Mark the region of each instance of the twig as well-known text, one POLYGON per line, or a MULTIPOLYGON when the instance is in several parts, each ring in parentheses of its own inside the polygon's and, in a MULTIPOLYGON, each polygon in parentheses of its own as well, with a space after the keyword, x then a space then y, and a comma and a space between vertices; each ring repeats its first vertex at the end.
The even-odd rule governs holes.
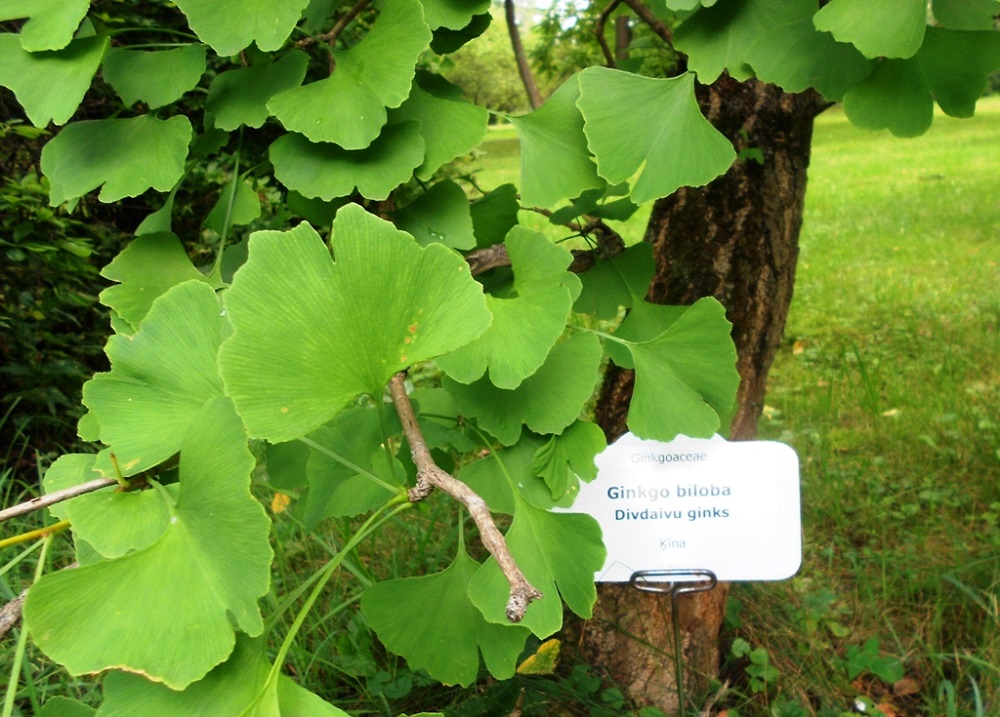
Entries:
POLYGON ((612 2, 602 11, 597 20, 594 27, 594 32, 600 45, 606 60, 607 67, 612 68, 616 68, 616 63, 615 58, 604 36, 606 21, 623 0, 612 0, 612 2))
POLYGON ((494 523, 487 504, 472 489, 437 466, 423 436, 405 388, 405 373, 396 374, 389 382, 390 392, 411 450, 411 455, 418 470, 416 486, 409 491, 409 499, 414 502, 425 498, 435 486, 461 503, 468 511, 478 527, 483 544, 494 558, 509 584, 510 592, 506 608, 507 619, 519 623, 531 602, 542 598, 542 594, 525 578, 510 552, 503 535, 494 523))
MULTIPOLYGON (((339 36, 350 22, 354 20, 373 0, 359 0, 351 10, 338 21, 331 30, 316 37, 310 37, 299 41, 295 44, 301 48, 307 47, 318 42, 325 42, 333 49, 339 36)), ((335 63, 331 59, 331 72, 335 63)))
POLYGON ((37 497, 30 500, 0 511, 0 522, 41 509, 66 500, 110 486, 119 484, 114 478, 100 478, 79 485, 42 496, 37 497))
MULTIPOLYGON (((28 592, 29 588, 25 588, 14 598, 5 604, 0 610, 0 639, 6 636, 9 631, 21 620, 22 614, 23 604, 28 592)), ((62 569, 73 569, 79 566, 75 561, 62 569)))
POLYGON ((625 4, 667 44, 672 46, 672 30, 664 23, 640 0, 622 0, 625 4))

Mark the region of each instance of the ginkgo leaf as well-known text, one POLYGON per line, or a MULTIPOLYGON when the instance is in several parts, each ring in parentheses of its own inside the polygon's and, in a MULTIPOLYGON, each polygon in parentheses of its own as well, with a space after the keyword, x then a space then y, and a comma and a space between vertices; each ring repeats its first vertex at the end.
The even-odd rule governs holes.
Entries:
POLYGON ((179 691, 136 675, 116 671, 108 674, 103 681, 104 701, 98 713, 99 717, 133 717, 137 715, 175 715, 187 717, 218 717, 231 714, 240 717, 347 717, 347 713, 321 699, 282 674, 274 675, 273 667, 266 657, 266 640, 239 635, 230 658, 211 670, 204 678, 179 691))
POLYGON ((91 0, 7 0, 0 4, 0 22, 17 19, 28 18, 21 28, 20 43, 25 51, 32 52, 63 49, 71 42, 77 29, 87 13, 91 0))
POLYGON ((513 389, 539 368, 564 329, 569 311, 580 289, 579 278, 566 270, 572 261, 572 255, 565 249, 552 243, 542 234, 516 226, 507 237, 506 246, 514 271, 514 297, 508 298, 486 297, 494 321, 489 330, 474 342, 438 359, 438 366, 455 380, 466 383, 476 380, 488 370, 491 383, 502 389, 513 389))
POLYGON ((568 494, 574 496, 579 490, 579 480, 590 481, 597 477, 597 470, 594 458, 608 446, 603 431, 596 424, 584 421, 577 421, 568 427, 559 435, 554 435, 535 453, 532 464, 533 471, 544 479, 551 492, 553 500, 558 501, 568 494))
POLYGON ((169 233, 161 234, 145 234, 137 238, 112 260, 101 272, 102 277, 118 283, 103 290, 99 297, 102 304, 111 308, 134 329, 138 328, 155 300, 173 286, 192 280, 210 283, 208 278, 195 268, 177 236, 169 233))
POLYGON ((554 673, 557 664, 561 646, 561 642, 554 638, 543 642, 538 648, 535 653, 529 656, 517 666, 516 674, 527 674, 550 675, 554 673))
POLYGON ((84 121, 70 124, 44 146, 41 158, 41 167, 51 184, 50 203, 54 206, 75 198, 103 185, 99 197, 100 201, 110 203, 126 197, 137 196, 151 188, 161 191, 169 191, 182 176, 188 146, 192 136, 192 126, 185 116, 177 115, 161 121, 149 114, 133 118, 84 121))
MULTIPOLYGON (((72 523, 74 539, 85 541, 104 557, 111 558, 145 548, 157 540, 168 527, 170 514, 162 494, 157 491, 147 490, 121 491, 115 486, 78 496, 59 505, 53 514, 72 523)), ((97 455, 68 454, 57 459, 45 474, 43 484, 46 494, 73 487, 102 476, 93 469, 97 455)), ((176 499, 177 485, 173 484, 163 488, 176 499)))
POLYGON ((227 215, 230 227, 249 224, 261 216, 260 197, 246 181, 237 181, 235 184, 231 182, 224 186, 217 201, 204 221, 205 226, 221 235, 224 231, 227 215))
POLYGON ((909 58, 916 54, 922 44, 927 23, 927 0, 832 0, 814 15, 814 24, 817 29, 831 33, 838 41, 852 44, 867 57, 909 58))
POLYGON ((380 3, 381 11, 372 28, 358 44, 345 51, 334 51, 335 70, 328 78, 276 94, 267 103, 268 109, 288 130, 304 135, 313 142, 332 142, 346 149, 356 150, 365 148, 378 136, 387 119, 386 108, 399 107, 409 94, 417 59, 430 41, 432 35, 424 22, 419 2, 394 2, 380 3))
POLYGON ((261 506, 250 494, 250 472, 254 465, 242 426, 228 399, 221 397, 211 402, 192 423, 181 450, 180 495, 176 501, 163 499, 170 513, 169 526, 157 543, 125 556, 43 576, 32 588, 24 606, 24 620, 38 647, 75 675, 116 668, 139 673, 179 691, 200 678, 230 655, 235 642, 234 628, 256 636, 264 629, 256 600, 268 590, 272 552, 268 543, 269 522, 261 506), (162 650, 168 642, 174 649, 162 650))
POLYGON ((469 23, 463 28, 456 30, 443 27, 434 30, 430 47, 433 52, 443 55, 455 52, 469 42, 480 36, 488 29, 492 22, 492 15, 487 12, 472 17, 469 23))
POLYGON ((970 117, 974 114, 976 102, 986 87, 988 75, 1000 66, 1000 34, 993 32, 970 32, 928 27, 923 45, 914 57, 905 60, 883 59, 869 76, 844 97, 845 112, 852 123, 867 129, 888 129, 897 136, 906 137, 918 136, 928 129, 933 119, 933 106, 935 99, 947 114, 958 117, 970 117))
POLYGON ((191 28, 200 39, 222 56, 234 55, 254 42, 263 51, 273 51, 280 48, 293 30, 309 0, 177 0, 176 5, 186 15, 191 28))
POLYGON ((270 114, 267 108, 267 101, 276 94, 300 86, 305 76, 309 58, 307 53, 294 49, 273 62, 234 69, 216 75, 209 86, 205 102, 206 111, 213 115, 215 126, 224 130, 234 130, 242 125, 257 128, 262 126, 270 114))
POLYGON ((367 622, 387 648, 406 659, 411 670, 423 669, 442 683, 469 686, 478 676, 481 652, 488 670, 497 680, 513 677, 516 661, 530 632, 521 626, 490 624, 470 601, 468 594, 469 582, 480 566, 461 549, 453 563, 442 572, 425 576, 382 581, 367 589, 362 596, 361 606, 367 622))
POLYGON ((747 62, 746 53, 751 44, 760 37, 770 32, 773 25, 778 24, 789 12, 812 2, 797 0, 742 0, 737 2, 706 3, 677 27, 674 34, 675 48, 688 56, 688 69, 696 73, 700 82, 704 84, 713 83, 725 69, 737 80, 744 81, 754 74, 747 62))
POLYGON ((470 204, 470 211, 478 247, 486 247, 502 243, 512 228, 518 224, 519 206, 516 187, 512 184, 503 184, 470 204))
POLYGON ((490 8, 490 0, 421 0, 424 10, 425 18, 431 29, 437 29, 443 27, 454 30, 460 30, 468 25, 473 16, 488 12, 490 8))
POLYGON ((136 237, 146 234, 172 234, 172 218, 175 199, 180 185, 178 183, 169 193, 161 208, 147 215, 134 231, 136 237))
POLYGON ((436 184, 409 204, 396 212, 394 217, 396 226, 412 235, 422 247, 436 242, 456 249, 469 250, 476 246, 469 203, 462 188, 449 179, 436 184))
POLYGON ((701 186, 725 172, 737 157, 731 143, 709 123, 700 111, 694 93, 694 76, 690 73, 667 79, 648 78, 612 69, 594 67, 581 72, 579 80, 581 91, 578 103, 586 123, 585 130, 589 145, 596 158, 599 173, 610 183, 623 182, 642 170, 631 191, 632 200, 638 203, 669 195, 681 186, 701 186), (645 107, 642 113, 633 111, 636 102, 645 107))
POLYGON ((341 208, 334 223, 335 262, 315 230, 304 224, 288 232, 258 232, 251 236, 249 260, 237 273, 224 301, 235 334, 220 349, 219 361, 228 395, 232 396, 252 436, 279 442, 299 437, 322 425, 360 394, 379 395, 390 376, 411 365, 437 356, 475 339, 489 326, 490 316, 480 287, 470 276, 467 264, 451 250, 435 244, 422 250, 410 236, 352 204, 341 208))
POLYGON ((598 174, 583 132, 583 119, 577 106, 580 89, 575 77, 569 79, 552 94, 541 107, 524 116, 508 118, 517 129, 520 140, 521 156, 521 194, 524 205, 544 207, 577 195, 588 189, 604 187, 604 182, 598 174), (552 171, 552 167, 558 167, 560 171, 552 171))
POLYGON ((399 108, 390 112, 390 121, 394 123, 409 120, 419 121, 425 145, 426 158, 414 173, 423 181, 428 181, 441 166, 479 145, 487 132, 488 110, 465 101, 460 89, 439 76, 423 71, 418 71, 408 98, 399 108))
POLYGON ((1000 13, 999 0, 932 0, 932 13, 935 21, 943 27, 950 29, 971 31, 995 29, 996 18, 1000 13))
POLYGON ((101 430, 101 440, 113 449, 124 475, 132 475, 160 463, 178 451, 191 423, 207 404, 222 394, 222 385, 216 366, 216 355, 225 327, 218 298, 208 285, 196 279, 170 288, 154 302, 134 335, 112 335, 108 341, 106 351, 111 362, 111 372, 96 374, 83 388, 83 401, 97 419, 101 430))
POLYGON ((600 319, 607 320, 616 318, 621 308, 630 308, 645 296, 655 271, 652 243, 640 242, 615 257, 599 261, 588 271, 581 275, 582 290, 573 307, 576 312, 591 314, 600 319))
POLYGON ((122 99, 125 105, 129 106, 141 101, 153 109, 172 103, 196 86, 206 69, 206 47, 200 44, 193 44, 173 49, 153 52, 114 48, 108 51, 103 61, 102 76, 112 86, 122 99))
MULTIPOLYGON (((575 614, 585 618, 590 616, 596 597, 594 575, 603 565, 606 555, 599 524, 592 516, 572 513, 554 513, 536 507, 519 498, 515 498, 516 504, 512 525, 506 535, 506 541, 515 560, 529 582, 542 592, 545 597, 530 604, 520 624, 539 637, 547 637, 562 627, 563 609, 559 596, 575 614)), ((473 576, 469 585, 469 596, 488 622, 507 624, 506 605, 509 587, 492 556, 473 576)))
POLYGON ((512 445, 520 438, 522 423, 537 433, 560 433, 578 418, 584 405, 592 395, 599 379, 599 369, 602 356, 600 342, 593 334, 579 333, 552 349, 541 367, 514 389, 506 390, 485 379, 466 385, 450 380, 444 386, 455 399, 463 414, 475 418, 480 427, 488 431, 505 445, 512 445))
POLYGON ((828 99, 840 102, 846 92, 864 78, 874 68, 874 63, 863 56, 853 45, 838 42, 828 33, 817 31, 812 21, 814 7, 806 3, 798 17, 791 16, 761 35, 747 48, 746 56, 758 79, 778 85, 787 93, 801 92, 811 87, 816 89, 828 99))
POLYGON ((302 498, 302 513, 304 522, 310 530, 330 516, 355 516, 374 509, 401 492, 405 477, 402 466, 394 456, 391 464, 387 458, 385 443, 391 436, 381 436, 382 426, 392 426, 388 429, 393 436, 401 430, 394 412, 388 407, 380 407, 384 415, 380 420, 375 407, 354 407, 342 411, 328 424, 319 428, 307 437, 312 448, 305 471, 310 490, 302 498))
POLYGON ((398 125, 388 125, 371 145, 362 150, 350 151, 329 143, 315 144, 299 134, 286 133, 271 145, 269 154, 276 176, 286 187, 296 190, 305 196, 328 201, 351 194, 355 189, 367 198, 381 200, 386 198, 392 190, 410 178, 413 172, 424 160, 424 143, 418 123, 409 121, 398 125))
POLYGON ((64 124, 72 117, 90 86, 108 45, 108 37, 92 37, 75 40, 63 49, 51 52, 29 52, 23 48, 16 34, 0 34, 0 84, 12 90, 31 122, 37 127, 45 127, 51 122, 60 125, 64 124))
POLYGON ((695 303, 658 338, 640 343, 628 343, 636 368, 635 390, 628 414, 628 424, 631 431, 641 438, 670 441, 680 434, 696 437, 708 437, 722 429, 720 416, 727 413, 734 401, 739 379, 735 366, 736 354, 730 335, 731 325, 726 319, 724 307, 712 298, 704 298, 695 303))

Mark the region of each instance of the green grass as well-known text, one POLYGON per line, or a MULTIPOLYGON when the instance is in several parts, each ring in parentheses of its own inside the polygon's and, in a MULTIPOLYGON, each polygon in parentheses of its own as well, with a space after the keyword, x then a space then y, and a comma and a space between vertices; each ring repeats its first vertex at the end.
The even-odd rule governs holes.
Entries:
MULTIPOLYGON (((797 577, 784 583, 735 585, 724 645, 735 648, 716 704, 742 716, 840 715, 859 698, 894 707, 899 714, 956 717, 1000 714, 1000 267, 1000 210, 996 200, 1000 145, 1000 97, 982 103, 976 119, 960 121, 939 117, 928 135, 908 142, 856 130, 835 110, 817 121, 796 293, 782 348, 772 371, 762 437, 791 443, 802 460, 804 563, 797 577), (741 656, 746 647, 767 655, 768 672, 741 656)), ((372 578, 432 571, 446 563, 448 538, 433 526, 445 521, 443 500, 431 500, 409 512, 398 531, 380 536, 351 558, 326 592, 287 661, 299 680, 357 714, 387 715, 443 708, 456 715, 508 714, 524 689, 524 714, 622 715, 620 695, 582 666, 564 665, 565 678, 528 677, 456 691, 435 686, 377 645, 351 601, 372 578)), ((284 514, 276 519, 280 536, 274 594, 283 594, 330 558, 328 548, 284 514)), ((86 681, 67 678, 29 647, 18 702, 31 710, 50 695, 63 693, 99 700, 86 681)), ((478 179, 484 188, 518 178, 517 140, 510 127, 492 131, 480 154, 478 179)), ((15 596, 34 570, 34 555, 22 562, 23 569, 0 577, 1 598, 15 596)), ((0 467, 0 494, 7 505, 25 497, 27 489, 0 467)), ((561 240, 565 234, 534 212, 522 212, 522 221, 561 240)), ((640 240, 649 208, 622 229, 628 242, 640 240)), ((344 521, 331 526, 331 544, 343 544, 355 524, 344 521)), ((43 518, 36 515, 4 531, 37 527, 43 518)), ((6 685, 10 659, 0 659, 6 685)), ((24 453, 19 443, 7 458, 24 453)), ((4 553, 4 564, 20 551, 4 553)))

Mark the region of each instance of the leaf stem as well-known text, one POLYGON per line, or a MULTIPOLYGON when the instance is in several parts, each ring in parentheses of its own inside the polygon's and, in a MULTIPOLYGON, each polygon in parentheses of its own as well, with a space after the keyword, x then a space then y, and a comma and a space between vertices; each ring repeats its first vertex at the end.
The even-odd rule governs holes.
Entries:
POLYGON ((401 486, 394 486, 383 480, 371 471, 367 470, 338 454, 326 447, 306 437, 301 437, 298 440, 314 450, 332 459, 356 473, 365 477, 378 485, 395 494, 400 494, 401 490, 401 486))
POLYGON ((231 225, 232 215, 236 197, 237 183, 241 181, 239 173, 244 134, 242 124, 239 129, 237 149, 234 156, 233 178, 230 184, 230 193, 227 202, 222 231, 220 235, 218 251, 210 276, 220 276, 222 260, 227 237, 231 225))
POLYGON ((507 619, 519 623, 531 602, 542 598, 542 593, 527 580, 511 554, 504 537, 493 520, 488 504, 468 486, 443 470, 435 463, 421 431, 405 388, 405 373, 399 372, 390 380, 389 388, 417 469, 417 485, 408 492, 409 499, 414 502, 423 499, 436 487, 440 489, 456 500, 469 511, 479 530, 482 543, 494 558, 511 588, 506 608, 507 619))
POLYGON ((62 520, 57 523, 0 540, 0 549, 14 545, 53 535, 70 527, 70 521, 66 520, 62 520))
MULTIPOLYGON (((28 630, 22 626, 18 639, 17 646, 11 664, 11 671, 7 686, 6 695, 3 706, 2 717, 12 717, 19 678, 19 674, 25 653, 28 630)), ((35 584, 41 578, 46 563, 48 550, 52 541, 52 536, 47 536, 44 541, 32 583, 35 584)))

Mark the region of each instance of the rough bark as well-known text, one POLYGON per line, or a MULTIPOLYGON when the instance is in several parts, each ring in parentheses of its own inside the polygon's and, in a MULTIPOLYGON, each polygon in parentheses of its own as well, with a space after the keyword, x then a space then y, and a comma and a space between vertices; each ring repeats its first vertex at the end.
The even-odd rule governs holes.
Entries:
POLYGON ((516 10, 513 0, 504 0, 505 17, 512 48, 520 76, 532 108, 536 109, 542 105, 542 99, 529 64, 521 38, 516 18, 516 10))
MULTIPOLYGON (((654 205, 645 239, 653 244, 657 268, 647 298, 658 303, 687 305, 704 296, 716 296, 726 307, 738 353, 738 368, 741 378, 737 411, 731 426, 731 439, 754 439, 763 404, 767 373, 780 343, 792 295, 813 122, 825 105, 815 93, 791 95, 755 80, 739 83, 725 76, 709 87, 699 87, 699 100, 707 117, 744 155, 728 172, 705 187, 682 189, 654 205), (758 162, 744 150, 758 150, 764 161, 758 162)), ((639 704, 653 704, 670 714, 678 710, 674 672, 669 600, 631 590, 628 586, 601 585, 594 618, 583 627, 582 646, 590 663, 604 668, 639 704)), ((719 665, 719 638, 728 586, 721 583, 715 590, 680 599, 685 685, 692 696, 706 690, 719 665)), ((633 385, 633 373, 613 366, 607 371, 596 418, 611 441, 623 433, 633 385)))

